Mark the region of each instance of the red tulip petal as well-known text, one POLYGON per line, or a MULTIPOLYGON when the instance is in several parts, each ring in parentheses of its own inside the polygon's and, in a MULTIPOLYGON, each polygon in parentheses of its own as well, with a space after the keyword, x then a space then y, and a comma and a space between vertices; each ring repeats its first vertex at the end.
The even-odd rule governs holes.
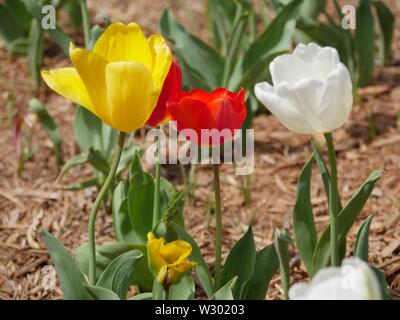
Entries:
POLYGON ((156 106, 146 124, 150 126, 155 127, 161 124, 169 119, 170 115, 167 108, 167 102, 172 101, 176 101, 178 100, 182 83, 182 77, 181 70, 178 63, 173 61, 170 68, 166 78, 156 106))

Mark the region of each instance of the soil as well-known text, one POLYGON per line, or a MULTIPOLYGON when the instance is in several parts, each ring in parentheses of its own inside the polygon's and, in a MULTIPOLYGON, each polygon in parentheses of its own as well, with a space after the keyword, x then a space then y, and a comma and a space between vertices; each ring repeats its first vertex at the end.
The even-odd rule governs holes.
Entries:
MULTIPOLYGON (((0 249, 0 299, 59 299, 63 296, 58 282, 55 290, 45 290, 42 285, 46 266, 52 264, 41 234, 42 227, 49 230, 71 251, 87 240, 88 211, 97 192, 93 188, 74 192, 62 190, 56 180, 59 173, 51 143, 35 116, 27 111, 30 98, 36 96, 46 105, 62 134, 62 154, 64 161, 79 153, 73 137, 74 104, 52 92, 44 85, 35 91, 30 81, 26 57, 10 57, 4 47, 0 47, 0 93, 0 249), (27 148, 30 137, 33 154, 19 174, 17 151, 11 117, 22 122, 21 130, 22 152, 27 148)), ((345 126, 335 131, 334 136, 337 149, 339 188, 345 202, 374 169, 384 169, 384 173, 348 238, 348 253, 352 254, 357 228, 368 215, 373 215, 371 228, 369 258, 371 264, 383 270, 394 298, 400 298, 400 125, 399 121, 400 103, 400 5, 394 0, 389 2, 398 19, 389 63, 376 69, 371 85, 360 90, 357 104, 345 126), (376 125, 376 138, 371 135, 371 114, 376 125)), ((310 137, 298 135, 287 130, 272 115, 262 114, 255 118, 255 173, 251 179, 252 202, 245 204, 240 188, 240 181, 231 165, 222 165, 223 237, 224 256, 245 231, 249 224, 253 225, 257 249, 272 242, 275 228, 288 228, 292 234, 292 213, 296 195, 296 186, 300 169, 311 156, 310 137)), ((99 14, 106 14, 113 20, 139 22, 148 33, 157 32, 158 20, 164 8, 169 4, 180 19, 189 29, 205 38, 206 32, 205 1, 92 0, 88 1, 93 23, 99 19, 99 14)), ((207 222, 207 203, 213 199, 211 167, 200 166, 194 202, 185 206, 186 225, 190 234, 197 240, 208 263, 212 266, 214 257, 214 220, 207 222)), ((320 177, 314 169, 312 189, 312 203, 319 232, 328 224, 327 204, 320 177)), ((47 38, 43 69, 67 66, 69 62, 47 38)), ((97 243, 114 239, 111 216, 102 209, 97 219, 97 243)), ((294 248, 291 248, 291 282, 308 280, 294 248)), ((84 165, 72 169, 62 180, 63 186, 90 176, 91 168, 84 165)), ((272 279, 267 299, 283 299, 279 273, 272 279)), ((176 184, 178 189, 183 186, 178 170, 172 166, 163 166, 162 174, 176 184)), ((69 30, 79 45, 84 40, 79 31, 69 30)), ((151 173, 155 168, 146 166, 151 173)))

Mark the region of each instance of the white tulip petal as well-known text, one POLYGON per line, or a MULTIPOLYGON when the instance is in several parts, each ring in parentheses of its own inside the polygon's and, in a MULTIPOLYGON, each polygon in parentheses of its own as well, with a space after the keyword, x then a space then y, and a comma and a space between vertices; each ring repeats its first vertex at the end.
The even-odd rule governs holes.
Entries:
POLYGON ((321 124, 317 115, 318 110, 322 100, 324 91, 324 83, 316 80, 310 79, 304 79, 297 83, 292 90, 293 91, 292 98, 297 102, 296 105, 302 114, 304 121, 308 122, 310 127, 314 129, 312 133, 320 133, 325 132, 321 124))
POLYGON ((324 47, 318 52, 313 61, 311 69, 312 71, 312 75, 313 79, 318 79, 316 80, 324 81, 332 71, 334 71, 340 62, 339 56, 337 50, 333 48, 329 47, 324 47))
POLYGON ((310 71, 310 67, 308 63, 297 57, 289 54, 285 54, 278 57, 271 62, 270 67, 270 71, 273 83, 275 86, 281 84, 279 83, 287 82, 291 84, 294 84, 304 78, 304 74, 310 71))
POLYGON ((328 77, 325 83, 323 97, 321 103, 320 108, 317 112, 317 116, 320 120, 321 125, 324 129, 324 132, 330 132, 342 126, 348 117, 351 111, 353 105, 352 84, 349 72, 344 65, 340 63, 335 71, 332 72, 328 77))
POLYGON ((308 284, 296 284, 290 288, 289 293, 290 300, 378 300, 382 298, 379 283, 370 267, 364 262, 357 258, 353 258, 344 260, 341 268, 330 267, 320 270, 308 284))
POLYGON ((305 121, 299 121, 303 116, 293 103, 292 93, 287 83, 279 85, 276 89, 266 82, 256 84, 255 89, 255 94, 259 101, 273 114, 288 128, 293 131, 298 133, 305 134, 313 133, 314 129, 305 121))
POLYGON ((299 44, 295 49, 292 54, 293 55, 300 58, 301 59, 306 62, 311 63, 312 63, 315 58, 323 48, 316 44, 311 42, 312 43, 306 44, 308 45, 303 44, 299 44))
POLYGON ((291 54, 285 54, 274 59, 270 65, 270 73, 272 78, 273 86, 263 83, 256 85, 255 89, 257 98, 288 128, 298 133, 316 134, 329 132, 341 126, 349 115, 353 103, 351 78, 347 69, 340 61, 337 50, 330 47, 321 47, 313 43, 305 45, 300 43, 291 54))

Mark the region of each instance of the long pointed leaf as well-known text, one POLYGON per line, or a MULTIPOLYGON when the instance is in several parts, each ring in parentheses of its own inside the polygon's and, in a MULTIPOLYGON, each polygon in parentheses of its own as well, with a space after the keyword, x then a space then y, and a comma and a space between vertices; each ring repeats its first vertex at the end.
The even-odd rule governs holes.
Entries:
POLYGON ((364 86, 368 84, 371 78, 374 66, 375 45, 374 28, 374 19, 371 8, 371 0, 360 0, 360 4, 358 8, 357 7, 356 18, 355 41, 358 57, 358 86, 364 86))
MULTIPOLYGON (((341 211, 338 216, 338 241, 341 245, 345 240, 348 232, 351 228, 369 197, 377 180, 381 177, 383 171, 377 170, 372 173, 353 196, 347 204, 341 211)), ((314 254, 313 260, 314 262, 314 272, 316 272, 322 268, 327 267, 330 261, 330 231, 329 226, 323 233, 317 244, 314 254)))
POLYGON ((43 232, 46 245, 49 251, 57 272, 57 274, 60 280, 65 300, 93 300, 92 296, 87 293, 85 286, 87 282, 83 274, 67 250, 58 239, 45 230, 43 232))
POLYGON ((54 152, 56 156, 57 164, 61 164, 61 138, 60 133, 56 124, 53 119, 47 111, 45 107, 42 105, 40 101, 34 98, 30 100, 29 105, 29 111, 35 112, 44 130, 45 130, 53 145, 54 152))
POLYGON ((238 279, 237 275, 230 280, 221 288, 213 295, 212 300, 234 300, 234 297, 233 293, 237 284, 238 279))
POLYGON ((273 276, 276 272, 279 266, 279 262, 274 245, 275 244, 270 244, 258 252, 257 251, 254 272, 251 279, 250 279, 245 299, 250 300, 264 300, 269 286, 270 281, 273 276))
POLYGON ((122 254, 113 260, 109 266, 105 270, 101 275, 96 285, 113 291, 118 295, 120 299, 126 299, 129 284, 136 267, 139 261, 143 256, 142 252, 137 250, 133 250, 122 254))
POLYGON ((249 227, 248 231, 237 241, 229 253, 227 258, 225 262, 222 274, 222 284, 224 285, 236 276, 238 277, 237 284, 234 289, 233 294, 235 299, 241 299, 243 298, 242 294, 247 283, 251 278, 253 274, 254 270, 256 257, 255 244, 252 229, 253 228, 249 227), (241 264, 240 261, 246 262, 241 264))
POLYGON ((381 64, 384 64, 389 55, 394 32, 395 22, 395 18, 393 14, 390 10, 385 4, 384 2, 380 1, 373 1, 372 3, 376 10, 380 27, 381 33, 380 40, 381 38, 380 53, 381 64))
MULTIPOLYGON (((174 48, 178 57, 186 63, 190 68, 195 70, 204 78, 211 89, 219 86, 222 78, 224 60, 217 51, 201 40, 188 32, 182 25, 177 22, 171 10, 167 7, 162 16, 160 22, 160 28, 163 36, 174 42, 174 48)), ((186 76, 190 76, 187 73, 186 76)))
POLYGON ((355 245, 354 256, 358 257, 366 262, 368 262, 368 241, 370 226, 372 219, 372 215, 370 215, 362 224, 359 229, 357 236, 355 245))
POLYGON ((313 274, 313 255, 317 241, 317 233, 313 213, 310 194, 311 190, 311 184, 312 168, 314 157, 312 157, 304 166, 300 174, 297 193, 297 198, 293 214, 293 224, 295 235, 296 244, 300 255, 306 267, 308 273, 311 277, 313 274))

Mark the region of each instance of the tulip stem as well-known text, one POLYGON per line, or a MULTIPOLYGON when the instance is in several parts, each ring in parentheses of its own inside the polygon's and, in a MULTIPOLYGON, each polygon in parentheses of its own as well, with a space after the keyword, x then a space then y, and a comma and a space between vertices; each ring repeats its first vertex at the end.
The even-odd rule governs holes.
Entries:
POLYGON ((214 185, 215 199, 215 213, 216 223, 215 246, 215 290, 219 289, 221 285, 221 267, 222 245, 222 224, 221 201, 220 179, 219 168, 219 164, 213 164, 214 185))
POLYGON ((339 266, 338 236, 338 200, 337 177, 337 173, 336 156, 333 141, 332 134, 331 132, 324 135, 327 143, 328 153, 330 165, 330 171, 331 181, 329 189, 329 201, 330 223, 330 238, 331 260, 331 266, 339 266))
POLYGON ((85 43, 85 47, 88 49, 90 41, 90 24, 89 15, 88 11, 87 4, 86 0, 80 0, 80 4, 82 17, 82 22, 84 34, 85 43))
POLYGON ((105 181, 94 202, 90 212, 88 230, 89 254, 89 282, 91 285, 95 285, 96 277, 95 273, 96 269, 96 254, 95 231, 95 225, 97 213, 104 197, 106 195, 116 173, 121 156, 124 144, 126 134, 120 131, 117 140, 117 144, 115 148, 113 160, 108 174, 105 181))
POLYGON ((161 217, 160 200, 160 184, 161 174, 160 170, 161 162, 161 130, 159 126, 157 129, 158 136, 157 137, 157 159, 156 163, 155 184, 154 196, 153 209, 153 220, 152 224, 153 228, 155 227, 161 217))

